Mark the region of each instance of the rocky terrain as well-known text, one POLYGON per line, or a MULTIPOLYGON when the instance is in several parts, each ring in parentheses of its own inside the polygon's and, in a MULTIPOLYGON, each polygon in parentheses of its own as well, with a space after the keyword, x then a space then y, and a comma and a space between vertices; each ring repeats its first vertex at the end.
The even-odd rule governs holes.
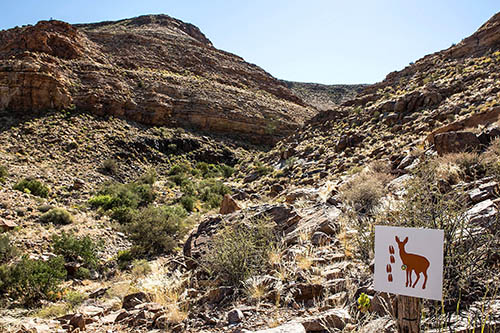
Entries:
POLYGON ((84 110, 101 115, 113 115, 147 124, 188 127, 208 132, 230 134, 259 142, 271 142, 290 133, 315 113, 315 109, 306 105, 280 82, 258 67, 248 63, 238 56, 216 49, 198 28, 165 15, 149 15, 127 20, 73 26, 61 21, 42 21, 34 26, 19 27, 0 32, 0 90, 2 94, 0 109, 21 112, 41 111, 49 109, 62 110, 84 110))
POLYGON ((285 85, 292 90, 292 92, 302 99, 305 102, 313 106, 320 111, 324 111, 333 108, 339 104, 355 97, 366 85, 361 84, 347 85, 338 84, 336 85, 328 85, 313 83, 307 83, 288 81, 281 80, 285 85))
POLYGON ((146 16, 122 21, 73 26, 55 21, 0 32, 1 59, 0 158, 0 243, 0 331, 13 332, 304 332, 394 332, 399 329, 398 297, 373 290, 373 226, 382 224, 444 229, 445 235, 444 302, 423 301, 421 329, 427 332, 496 332, 500 324, 500 237, 499 233, 500 133, 500 14, 495 15, 471 36, 448 49, 425 57, 376 84, 363 87, 328 87, 306 84, 283 84, 235 56, 216 50, 197 28, 166 16, 146 16), (227 129, 211 127, 210 123, 221 116, 246 126, 230 125, 237 135, 226 135, 227 129), (157 106, 168 96, 173 118, 163 118, 166 108, 157 106), (269 149, 257 137, 274 140, 287 135, 269 149), (221 105, 238 101, 243 103, 231 113, 221 105), (193 126, 201 109, 207 126, 193 126), (270 111, 277 126, 253 118, 268 120, 270 111), (144 52, 146 46, 156 45, 158 52, 144 52), (200 108, 198 97, 209 103, 200 108), (304 120, 304 127, 290 134, 304 120), (165 91, 154 90, 163 83, 165 91))

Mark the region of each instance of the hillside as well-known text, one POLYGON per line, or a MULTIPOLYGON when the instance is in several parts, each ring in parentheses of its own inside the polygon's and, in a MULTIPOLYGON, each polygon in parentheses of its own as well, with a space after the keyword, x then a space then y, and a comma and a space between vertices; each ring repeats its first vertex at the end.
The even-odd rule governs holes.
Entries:
MULTIPOLYGON (((406 331, 402 325, 416 325, 426 332, 497 332, 500 325, 500 84, 500 12, 470 36, 450 48, 425 57, 373 85, 323 85, 280 82, 237 56, 212 48, 210 41, 195 27, 164 15, 72 26, 57 20, 0 32, 0 264, 0 332, 205 332, 266 333, 387 332, 406 331), (398 310, 401 298, 374 290, 374 225, 444 229, 443 301, 422 301, 421 317, 407 318, 398 310), (255 143, 270 144, 286 135, 269 149, 255 143)), ((405 268, 397 257, 396 267, 405 268)))
POLYGON ((344 85, 340 84, 334 85, 328 85, 313 83, 308 83, 287 81, 281 80, 285 85, 292 90, 293 93, 299 97, 305 102, 313 106, 317 109, 323 111, 330 109, 347 100, 353 99, 357 94, 361 92, 366 85, 361 84, 355 85, 344 85))
POLYGON ((0 109, 21 112, 51 109, 83 110, 102 115, 112 115, 146 124, 188 127, 208 132, 230 134, 262 143, 271 141, 290 133, 316 112, 306 105, 280 82, 257 66, 248 63, 238 56, 214 48, 211 43, 197 27, 164 15, 148 15, 126 20, 73 26, 61 21, 42 21, 35 25, 0 31, 0 87, 2 94, 0 109))

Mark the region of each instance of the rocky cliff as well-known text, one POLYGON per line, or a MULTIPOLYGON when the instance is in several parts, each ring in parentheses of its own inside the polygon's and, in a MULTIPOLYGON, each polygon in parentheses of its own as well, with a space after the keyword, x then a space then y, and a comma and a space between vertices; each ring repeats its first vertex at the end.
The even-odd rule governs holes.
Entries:
POLYGON ((256 65, 249 64, 238 56, 216 49, 198 28, 165 15, 149 15, 120 21, 78 25, 72 25, 58 21, 42 21, 34 26, 27 26, 0 32, 0 110, 27 112, 51 109, 73 109, 86 110, 101 115, 108 114, 148 124, 188 127, 205 131, 237 135, 259 142, 269 142, 290 133, 315 112, 314 108, 307 106, 284 85, 256 65))

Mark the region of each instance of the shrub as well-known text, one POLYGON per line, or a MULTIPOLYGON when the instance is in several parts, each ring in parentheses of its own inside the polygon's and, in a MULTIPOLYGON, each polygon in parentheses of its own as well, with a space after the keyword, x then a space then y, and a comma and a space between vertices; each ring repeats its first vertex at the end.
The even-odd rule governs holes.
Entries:
POLYGON ((135 214, 132 221, 126 225, 126 230, 130 238, 135 245, 134 249, 138 254, 145 255, 149 254, 152 255, 171 252, 178 244, 186 234, 189 226, 186 220, 187 212, 182 206, 178 205, 173 206, 155 207, 148 207, 143 209, 135 214))
POLYGON ((180 202, 186 211, 191 212, 193 211, 194 207, 195 200, 192 196, 188 195, 185 195, 181 197, 180 202))
POLYGON ((118 252, 117 257, 117 261, 118 265, 121 270, 125 270, 129 266, 133 259, 133 255, 131 251, 129 250, 122 250, 118 252))
POLYGON ((40 219, 42 223, 64 224, 62 225, 70 224, 74 221, 73 217, 69 212, 62 208, 53 208, 42 215, 41 215, 40 219))
POLYGON ((140 260, 134 260, 132 263, 131 273, 135 278, 139 278, 145 276, 150 273, 152 272, 151 266, 149 264, 146 260, 142 259, 140 260))
POLYGON ((372 213, 374 208, 378 205, 385 192, 384 183, 375 173, 361 173, 342 185, 339 190, 340 198, 353 208, 355 212, 362 215, 372 213))
POLYGON ((65 294, 64 299, 70 306, 72 310, 73 309, 83 303, 88 297, 84 294, 77 291, 70 291, 65 294))
POLYGON ((207 180, 201 181, 198 187, 199 198, 206 203, 207 203, 210 208, 215 208, 219 207, 222 201, 224 195, 230 193, 230 189, 226 186, 220 181, 211 179, 207 180))
POLYGON ((29 306, 37 305, 42 300, 56 300, 60 292, 59 284, 66 278, 66 271, 64 267, 64 261, 62 257, 54 257, 47 261, 29 259, 26 255, 16 264, 8 269, 4 277, 5 285, 10 297, 21 301, 24 305, 29 306))
POLYGON ((186 174, 191 173, 191 169, 192 169, 189 163, 187 162, 183 162, 176 164, 171 167, 168 173, 170 176, 177 175, 186 174))
POLYGON ((102 167, 102 169, 106 172, 110 174, 114 174, 117 173, 118 169, 118 164, 116 160, 114 159, 107 159, 103 162, 102 167))
POLYGON ((14 190, 18 190, 23 192, 32 194, 43 198, 47 198, 50 191, 48 187, 39 181, 35 179, 29 178, 24 178, 14 186, 14 190))
POLYGON ((243 281, 258 272, 262 274, 262 271, 268 264, 269 255, 277 241, 271 227, 266 219, 260 219, 249 223, 240 223, 233 225, 225 225, 212 239, 209 250, 202 260, 202 262, 206 270, 214 279, 218 279, 223 285, 241 286, 243 281))
POLYGON ((135 210, 148 204, 154 201, 156 194, 152 185, 155 180, 155 175, 151 173, 147 173, 137 181, 125 184, 113 183, 104 185, 98 193, 88 201, 89 205, 94 208, 100 208, 109 213, 112 218, 122 223, 130 222, 131 217, 135 210))
POLYGON ((96 268, 99 262, 98 253, 100 246, 100 244, 95 243, 89 236, 79 237, 75 237, 74 235, 63 232, 60 236, 56 235, 52 237, 52 246, 55 253, 62 256, 66 262, 78 262, 89 268, 96 268))
POLYGON ((0 235, 0 264, 3 263, 7 262, 9 260, 14 256, 16 252, 15 248, 11 245, 9 236, 10 235, 6 234, 4 235, 0 235))
POLYGON ((0 165, 0 183, 4 183, 5 182, 7 177, 8 177, 8 171, 6 167, 2 165, 0 165))

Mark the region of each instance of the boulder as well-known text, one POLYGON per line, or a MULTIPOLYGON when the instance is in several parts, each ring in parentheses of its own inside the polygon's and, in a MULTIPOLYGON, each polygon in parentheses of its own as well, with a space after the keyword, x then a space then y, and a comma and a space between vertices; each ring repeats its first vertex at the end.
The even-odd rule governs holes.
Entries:
POLYGON ((473 225, 477 225, 489 228, 497 226, 498 228, 498 223, 496 223, 498 218, 498 210, 496 204, 492 200, 488 199, 477 204, 471 208, 466 212, 466 216, 469 218, 469 223, 473 225))
POLYGON ((81 331, 85 330, 85 326, 86 324, 84 315, 80 314, 76 314, 70 319, 69 324, 73 329, 77 328, 81 331))
POLYGON ((225 194, 222 202, 221 205, 219 213, 224 215, 227 214, 233 213, 236 211, 241 209, 234 199, 228 194, 225 194))
POLYGON ((122 308, 128 310, 135 308, 137 305, 151 301, 150 300, 150 296, 143 292, 138 292, 136 293, 130 294, 124 297, 122 305, 122 308))
POLYGON ((454 153, 468 151, 479 151, 481 143, 475 134, 471 132, 467 132, 447 132, 434 135, 434 142, 435 148, 438 154, 442 156, 442 155, 450 153, 454 153))
POLYGON ((241 322, 245 319, 244 315, 242 311, 238 309, 233 309, 227 313, 227 319, 229 324, 236 324, 241 322))
POLYGON ((343 309, 332 309, 317 315, 312 316, 301 319, 300 322, 304 327, 307 332, 316 331, 324 331, 325 327, 331 329, 337 329, 341 330, 345 327, 347 323, 351 323, 352 319, 347 310, 343 309))

